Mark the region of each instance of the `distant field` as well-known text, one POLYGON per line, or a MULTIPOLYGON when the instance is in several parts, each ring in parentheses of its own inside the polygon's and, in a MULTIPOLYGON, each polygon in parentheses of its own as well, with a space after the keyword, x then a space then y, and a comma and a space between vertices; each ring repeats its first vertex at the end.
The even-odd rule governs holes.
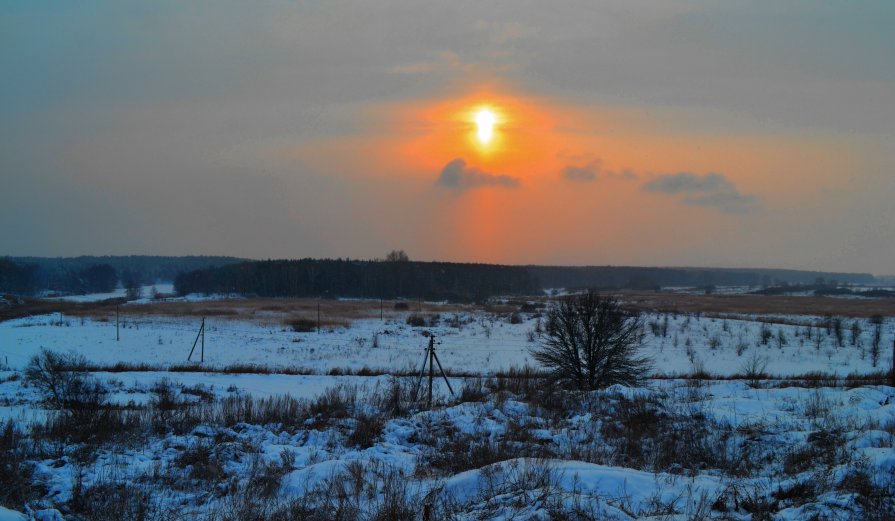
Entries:
POLYGON ((675 311, 687 313, 745 314, 764 315, 803 315, 824 316, 828 315, 861 318, 867 318, 877 315, 895 317, 895 299, 874 299, 798 296, 772 296, 743 294, 737 295, 700 295, 653 292, 624 291, 619 293, 626 302, 639 309, 670 312, 675 311))
MULTIPOLYGON (((139 305, 120 305, 119 311, 124 316, 213 317, 269 324, 276 323, 288 325, 297 320, 317 320, 319 305, 321 326, 345 326, 358 319, 386 317, 391 319, 403 312, 395 308, 396 304, 407 306, 408 311, 426 314, 471 312, 512 313, 526 302, 548 303, 546 296, 513 297, 492 305, 452 304, 413 301, 345 300, 301 298, 170 299, 154 301, 145 300, 139 305)), ((780 322, 793 316, 867 318, 876 316, 895 317, 895 299, 875 299, 799 296, 775 296, 740 294, 699 295, 678 293, 624 290, 618 293, 628 306, 644 311, 655 312, 706 314, 713 316, 744 315, 762 315, 765 322, 780 322)), ((88 302, 27 299, 19 304, 0 307, 0 321, 50 313, 62 313, 71 316, 101 319, 113 317, 119 304, 125 304, 123 299, 88 302)))
MULTIPOLYGON (((108 491, 122 490, 118 503, 140 500, 161 519, 236 520, 218 515, 235 507, 234 496, 269 509, 250 518, 274 518, 268 513, 295 507, 294 498, 317 498, 325 505, 352 483, 367 483, 361 502, 378 501, 378 491, 395 484, 407 485, 399 500, 411 504, 419 497, 441 497, 439 519, 482 519, 479 513, 498 507, 508 512, 543 495, 593 506, 586 519, 697 519, 710 509, 737 514, 723 519, 751 519, 753 509, 743 496, 788 520, 805 519, 806 510, 834 515, 858 500, 887 517, 892 496, 895 436, 895 388, 887 386, 895 328, 893 301, 830 298, 623 292, 624 302, 643 311, 644 335, 640 353, 652 359, 653 369, 641 387, 615 386, 591 393, 563 392, 548 380, 531 353, 543 340, 546 297, 505 299, 493 305, 464 305, 411 301, 393 301, 190 297, 164 300, 86 302, 26 301, 4 306, 0 323, 0 425, 15 433, 21 469, 34 469, 28 479, 13 482, 35 487, 24 492, 54 508, 95 512, 109 507, 108 491), (26 375, 30 360, 46 351, 84 356, 85 379, 98 390, 97 404, 71 413, 55 408, 26 375), (448 378, 433 381, 434 410, 423 409, 418 376, 431 337, 448 378), (243 488, 222 498, 219 484, 226 481, 243 488), (196 343, 202 317, 205 321, 204 352, 196 343), (450 518, 452 510, 471 516, 450 518)), ((544 519, 511 515, 489 519, 544 519)))

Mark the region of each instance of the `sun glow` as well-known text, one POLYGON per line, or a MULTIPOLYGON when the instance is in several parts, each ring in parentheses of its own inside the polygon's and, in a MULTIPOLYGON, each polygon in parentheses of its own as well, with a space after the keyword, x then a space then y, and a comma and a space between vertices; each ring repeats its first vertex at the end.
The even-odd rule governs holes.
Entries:
POLYGON ((483 144, 488 144, 493 137, 496 120, 495 114, 488 109, 480 109, 475 116, 475 120, 477 127, 477 134, 479 141, 483 144))

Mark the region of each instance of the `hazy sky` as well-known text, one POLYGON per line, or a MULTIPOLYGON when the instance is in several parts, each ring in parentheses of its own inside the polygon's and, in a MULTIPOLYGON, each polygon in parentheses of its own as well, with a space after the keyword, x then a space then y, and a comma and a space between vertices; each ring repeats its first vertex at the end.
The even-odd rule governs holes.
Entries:
POLYGON ((895 2, 818 2, 583 1, 579 2, 383 2, 0 2, 0 255, 144 254, 219 254, 252 257, 382 257, 391 249, 405 249, 413 259, 528 263, 783 267, 895 274, 895 2), (478 141, 474 115, 484 107, 497 117, 491 142, 478 141))

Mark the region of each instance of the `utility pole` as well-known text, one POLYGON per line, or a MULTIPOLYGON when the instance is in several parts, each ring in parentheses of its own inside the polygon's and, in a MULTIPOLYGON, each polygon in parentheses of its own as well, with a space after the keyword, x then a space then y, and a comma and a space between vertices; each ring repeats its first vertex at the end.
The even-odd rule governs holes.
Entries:
POLYGON ((445 373, 438 357, 435 351, 435 336, 430 334, 429 343, 423 361, 417 384, 414 391, 414 400, 415 402, 426 371, 426 366, 428 363, 428 385, 427 408, 431 409, 433 401, 433 391, 434 369, 435 364, 437 364, 440 372, 451 394, 455 394, 445 373))
POLYGON ((433 363, 434 359, 434 335, 430 337, 429 348, 429 362, 428 385, 428 389, 427 408, 431 410, 432 401, 433 387, 434 365, 433 363))
POLYGON ((383 309, 383 300, 381 296, 380 299, 380 319, 382 322, 384 318, 383 309))
POLYGON ((189 362, 194 351, 201 338, 200 363, 204 362, 204 354, 205 332, 205 317, 202 317, 202 321, 196 338, 190 352, 188 356, 188 360, 189 362))
POLYGON ((120 341, 120 304, 116 304, 116 341, 120 341))
POLYGON ((318 299, 317 308, 317 333, 319 336, 320 332, 320 303, 318 299))

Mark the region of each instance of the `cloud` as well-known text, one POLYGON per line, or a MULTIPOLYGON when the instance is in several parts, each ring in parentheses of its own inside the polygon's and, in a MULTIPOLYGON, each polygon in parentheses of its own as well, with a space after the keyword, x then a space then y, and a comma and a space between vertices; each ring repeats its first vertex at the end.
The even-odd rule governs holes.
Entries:
POLYGON ((600 161, 594 161, 582 166, 569 165, 563 168, 562 174, 565 179, 571 181, 582 181, 586 182, 595 181, 598 177, 598 173, 600 169, 600 161))
POLYGON ((629 169, 625 169, 619 172, 617 172, 603 168, 601 159, 593 159, 583 164, 571 164, 564 167, 561 172, 564 179, 569 181, 578 182, 590 182, 595 181, 601 176, 614 179, 631 180, 636 179, 637 175, 629 169))
POLYGON ((687 205, 704 206, 713 207, 725 213, 737 213, 752 210, 758 202, 757 196, 740 193, 737 187, 724 174, 710 173, 702 175, 685 172, 661 175, 643 185, 643 191, 668 195, 683 195, 681 202, 687 205))
POLYGON ((634 180, 638 179, 638 175, 631 170, 626 168, 620 172, 615 172, 607 171, 606 175, 613 178, 627 180, 634 180))
POLYGON ((436 182, 438 185, 457 190, 463 190, 493 186, 509 188, 514 188, 520 186, 520 181, 518 178, 506 175, 500 175, 488 173, 476 167, 467 166, 465 160, 461 158, 457 158, 447 163, 441 172, 436 182))
POLYGON ((525 39, 537 37, 539 33, 538 28, 523 23, 515 22, 489 22, 482 20, 478 20, 474 25, 476 29, 489 35, 491 42, 495 44, 502 45, 525 39))
POLYGON ((425 74, 435 72, 447 72, 461 70, 467 68, 457 53, 450 51, 434 52, 431 59, 399 64, 389 68, 394 73, 411 75, 418 74, 425 74))

